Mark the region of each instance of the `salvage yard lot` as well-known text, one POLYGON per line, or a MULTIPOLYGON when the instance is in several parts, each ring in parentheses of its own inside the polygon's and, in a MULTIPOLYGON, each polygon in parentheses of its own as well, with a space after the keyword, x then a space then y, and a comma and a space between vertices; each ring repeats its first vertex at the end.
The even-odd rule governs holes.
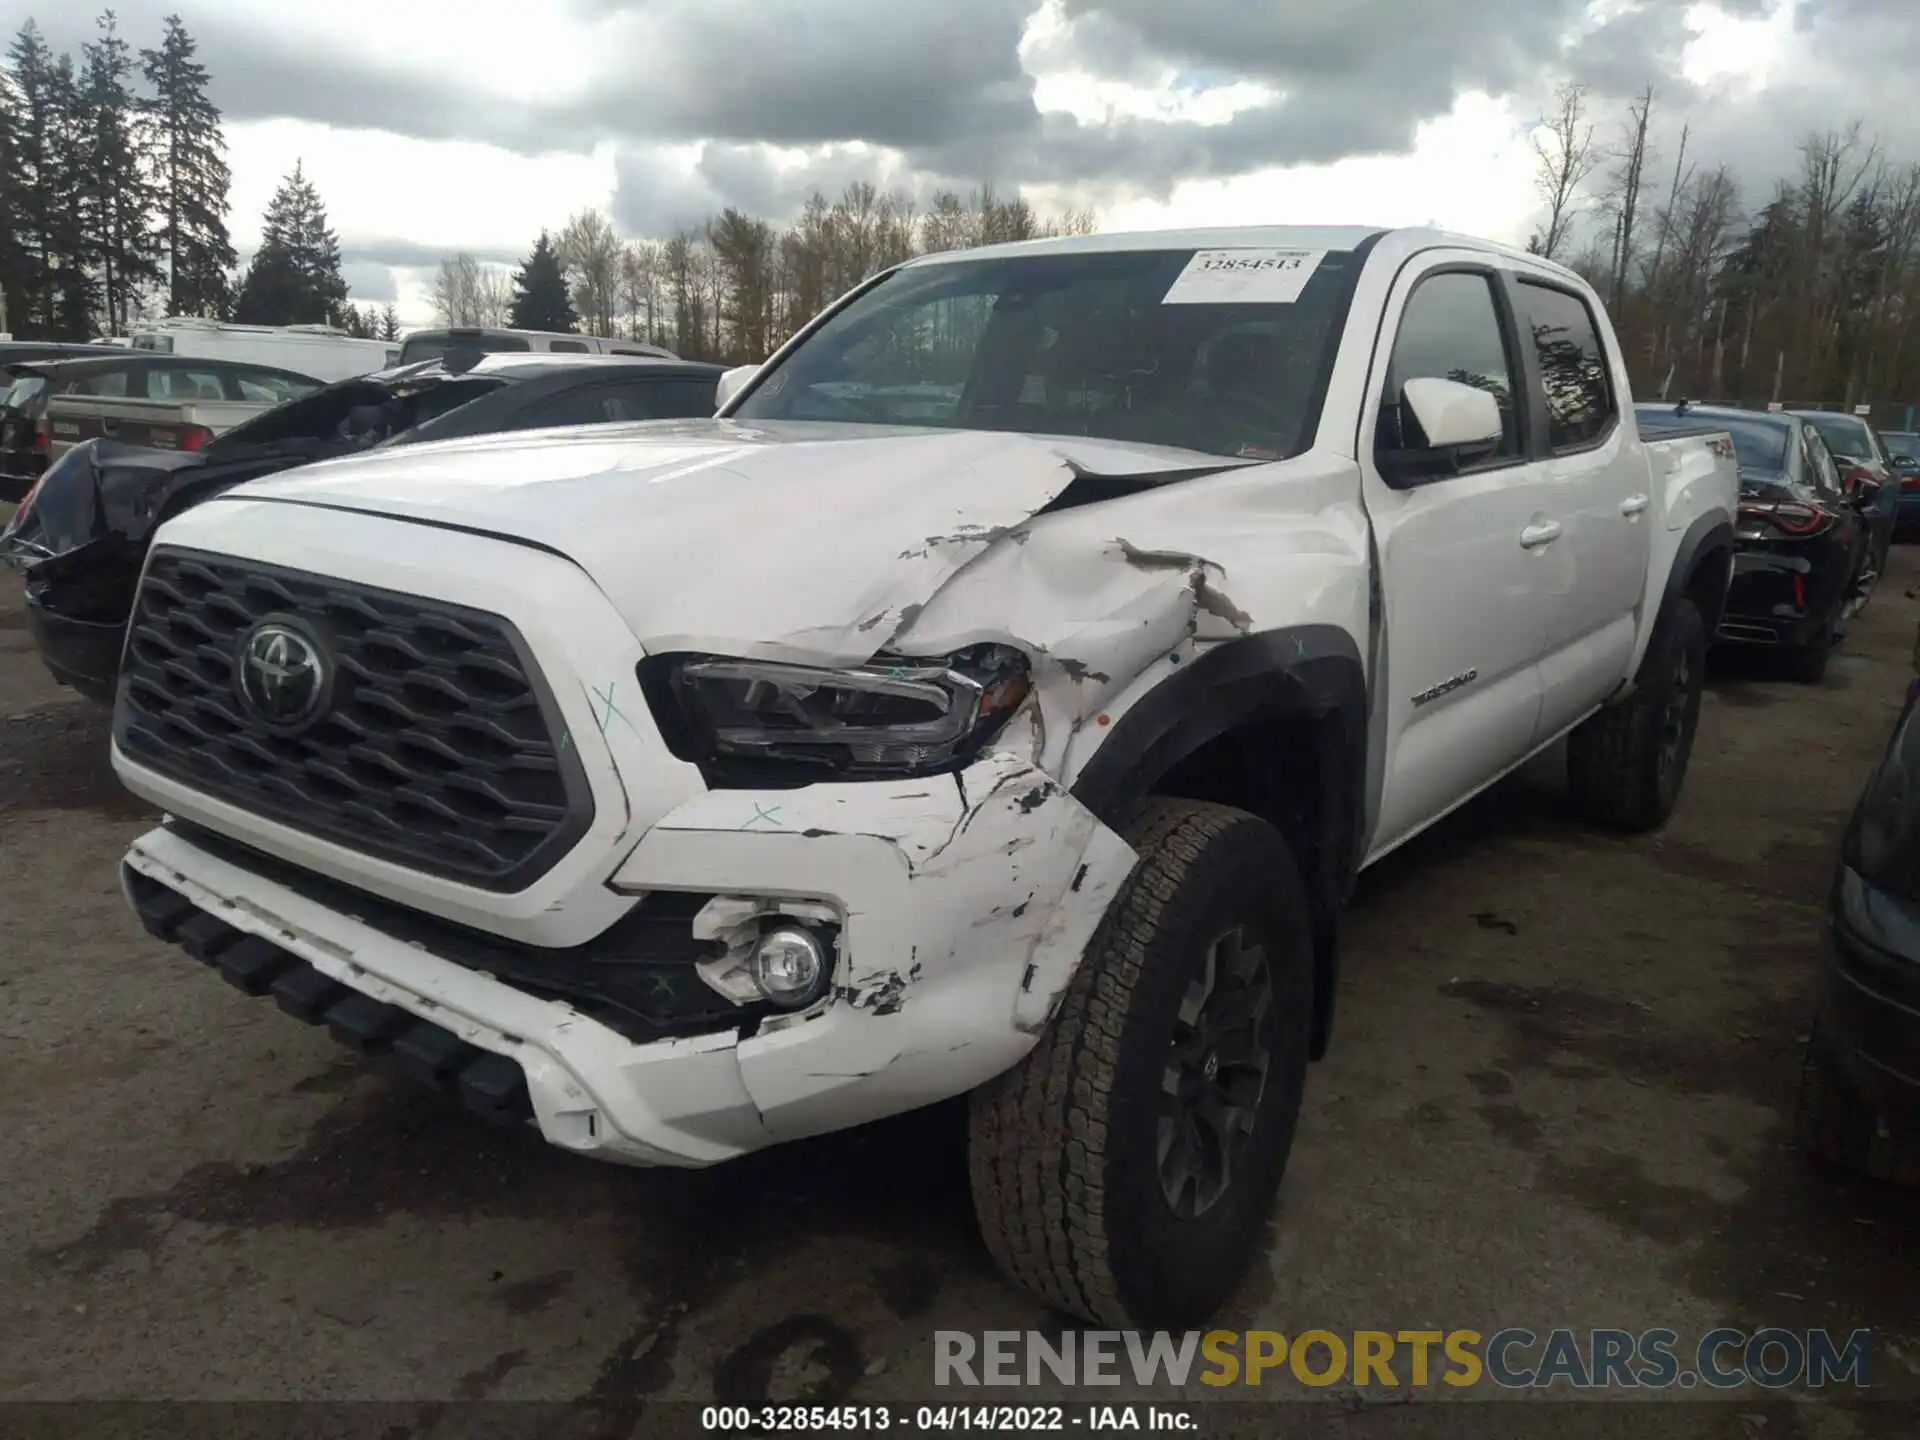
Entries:
MULTIPOLYGON (((605 1434, 642 1433, 650 1399, 922 1401, 932 1398, 933 1331, 1061 1327, 997 1279, 974 1232, 952 1108, 770 1152, 704 1173, 626 1171, 570 1158, 367 1070, 333 1044, 146 937, 120 900, 115 867, 126 842, 154 818, 111 777, 104 719, 44 678, 9 577, 0 584, 0 1276, 15 1343, 0 1344, 0 1399, 165 1398, 589 1399, 605 1434)), ((1561 820, 1549 765, 1493 793, 1370 873, 1349 924, 1333 1054, 1315 1070, 1266 1260, 1218 1324, 1280 1331, 1528 1326, 1873 1328, 1875 1385, 1920 1394, 1920 1253, 1912 1199, 1808 1172, 1788 1131, 1833 846, 1908 682, 1920 557, 1897 550, 1890 574, 1819 690, 1779 681, 1758 665, 1716 667, 1680 812, 1662 835, 1622 842, 1561 820)), ((1690 1434, 1910 1435, 1911 1412, 1845 1395, 1805 1396, 1791 1411, 1715 1403, 1690 1434)), ((1414 1411, 1359 1434, 1421 1433, 1414 1411)))

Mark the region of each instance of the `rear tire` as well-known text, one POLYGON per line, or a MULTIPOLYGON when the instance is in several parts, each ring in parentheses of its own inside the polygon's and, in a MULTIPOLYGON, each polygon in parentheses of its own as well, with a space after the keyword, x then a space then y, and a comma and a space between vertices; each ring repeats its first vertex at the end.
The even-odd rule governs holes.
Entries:
POLYGON ((1826 1164, 1884 1182, 1909 1186, 1920 1185, 1920 1127, 1909 1118, 1887 1116, 1855 1087, 1839 1067, 1826 1040, 1816 1031, 1805 1046, 1798 1110, 1799 1142, 1814 1158, 1826 1164))
POLYGON ((1837 622, 1830 621, 1821 639, 1812 644, 1785 649, 1780 652, 1781 667, 1787 679, 1798 683, 1817 685, 1823 683, 1830 658, 1840 639, 1840 627, 1837 622))
POLYGON ((1697 726, 1707 647, 1706 625, 1698 607, 1683 596, 1663 621, 1643 659, 1635 692, 1624 702, 1600 711, 1577 727, 1568 738, 1568 776, 1571 801, 1576 811, 1592 823, 1631 834, 1656 829, 1670 817, 1681 792, 1697 726))
POLYGON ((1313 1006, 1313 955, 1307 902, 1294 859, 1280 832, 1253 815, 1215 804, 1154 797, 1121 830, 1140 858, 1103 919, 1045 1034, 1022 1062, 970 1096, 970 1185, 983 1238, 1004 1275, 1049 1305, 1084 1320, 1142 1328, 1181 1328, 1205 1318, 1228 1297, 1256 1255, 1290 1149, 1303 1090, 1313 1006))

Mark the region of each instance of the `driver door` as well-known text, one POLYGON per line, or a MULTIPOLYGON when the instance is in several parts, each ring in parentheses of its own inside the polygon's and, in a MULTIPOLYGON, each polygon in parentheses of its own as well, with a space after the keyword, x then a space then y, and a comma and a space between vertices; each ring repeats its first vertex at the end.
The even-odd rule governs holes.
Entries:
POLYGON ((1523 759, 1531 748, 1542 700, 1539 662, 1546 640, 1544 555, 1559 533, 1543 468, 1529 452, 1529 396, 1508 294, 1481 254, 1434 252, 1403 270, 1390 298, 1372 369, 1373 392, 1362 418, 1363 493, 1374 532, 1385 612, 1385 635, 1375 679, 1375 706, 1384 708, 1384 769, 1368 860, 1403 842, 1523 759), (1492 391, 1505 421, 1503 439, 1491 454, 1459 473, 1412 480, 1386 478, 1376 456, 1400 443, 1399 387, 1419 376, 1454 379, 1492 391))

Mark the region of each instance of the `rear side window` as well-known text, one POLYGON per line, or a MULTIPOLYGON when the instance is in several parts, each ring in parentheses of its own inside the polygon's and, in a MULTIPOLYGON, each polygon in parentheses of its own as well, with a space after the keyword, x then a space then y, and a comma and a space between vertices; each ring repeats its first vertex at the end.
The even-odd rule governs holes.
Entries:
POLYGON ((1555 451, 1575 450, 1594 444, 1607 434, 1617 415, 1607 357, 1592 314, 1585 301, 1576 294, 1523 280, 1519 285, 1545 389, 1550 444, 1555 451))
POLYGON ((575 353, 587 353, 589 349, 588 345, 583 341, 565 340, 554 340, 549 343, 548 348, 550 352, 575 353))
POLYGON ((78 377, 73 383, 69 392, 77 395, 107 398, 125 398, 128 393, 128 373, 124 370, 115 370, 78 377))
POLYGON ((318 388, 317 383, 302 383, 268 371, 245 370, 234 373, 234 377, 244 401, 275 404, 309 393, 318 388))
POLYGON ((1808 426, 1802 431, 1806 462, 1811 483, 1831 500, 1843 497, 1844 489, 1838 468, 1828 445, 1814 427, 1808 426))
POLYGON ((1398 449, 1415 442, 1403 429, 1407 417, 1400 416, 1400 396, 1407 381, 1420 378, 1448 379, 1489 391, 1498 403, 1503 423, 1503 436, 1492 454, 1495 459, 1510 460, 1521 455, 1522 443, 1516 403, 1516 372, 1493 296, 1490 276, 1476 272, 1443 272, 1422 280, 1405 305, 1395 341, 1380 415, 1379 442, 1383 449, 1398 449))
POLYGON ((228 398, 226 386, 218 373, 204 370, 161 368, 147 372, 146 398, 164 401, 223 400, 228 398))

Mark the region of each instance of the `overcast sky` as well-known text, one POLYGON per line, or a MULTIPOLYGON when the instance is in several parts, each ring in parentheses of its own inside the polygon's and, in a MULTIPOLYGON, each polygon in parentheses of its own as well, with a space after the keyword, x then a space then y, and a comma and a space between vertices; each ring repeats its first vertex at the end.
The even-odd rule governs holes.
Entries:
MULTIPOLYGON (((867 177, 924 195, 938 184, 1019 188, 1040 206, 1093 205, 1105 229, 1246 222, 1436 223, 1500 239, 1524 240, 1536 215, 1529 130, 1562 76, 1586 80, 1610 123, 1636 89, 1658 87, 1661 148, 1670 161, 1680 123, 1692 122, 1691 156, 1733 164, 1753 206, 1792 164, 1796 136, 1861 115, 1896 159, 1920 159, 1920 0, 849 0, 113 0, 123 32, 136 47, 157 43, 162 15, 177 10, 200 44, 230 141, 236 245, 251 247, 268 194, 300 157, 339 230, 356 300, 397 300, 408 324, 429 320, 424 283, 439 255, 455 247, 506 260, 581 206, 603 206, 627 234, 663 234, 728 204, 781 220, 809 190, 867 177)), ((76 50, 92 31, 87 0, 0 0, 0 26, 36 19, 54 47, 76 50)))

